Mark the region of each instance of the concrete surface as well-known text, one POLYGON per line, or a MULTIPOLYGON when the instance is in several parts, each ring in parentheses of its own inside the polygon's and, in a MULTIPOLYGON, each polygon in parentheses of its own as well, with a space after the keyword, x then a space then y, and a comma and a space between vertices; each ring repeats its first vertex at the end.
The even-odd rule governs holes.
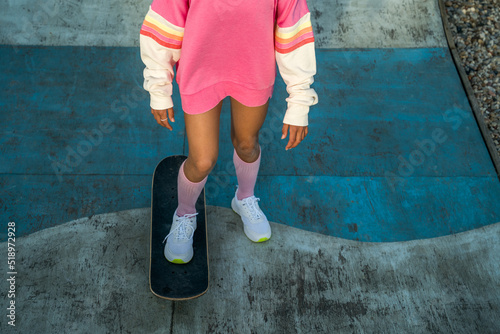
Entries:
MULTIPOLYGON (((80 219, 17 239, 16 314, 16 328, 7 326, 2 315, 2 333, 317 333, 498 333, 500 329, 498 317, 500 310, 500 223, 467 232, 433 239, 390 243, 363 243, 335 238, 273 223, 273 238, 265 244, 254 244, 247 240, 236 215, 229 209, 209 207, 210 288, 206 295, 192 301, 172 302, 154 297, 148 287, 149 235, 150 209, 142 209, 106 214, 80 219)), ((6 279, 1 279, 0 290, 7 291, 6 279)), ((3 293, 3 306, 8 301, 3 293)))
MULTIPOLYGON (((17 45, 45 45, 98 46, 138 46, 139 30, 151 0, 109 0, 105 2, 97 0, 51 0, 36 2, 29 0, 0 0, 1 13, 0 20, 2 31, 0 38, 0 44, 17 45)), ((369 48, 392 47, 447 47, 436 0, 309 0, 308 4, 312 15, 312 21, 318 48, 369 48)))

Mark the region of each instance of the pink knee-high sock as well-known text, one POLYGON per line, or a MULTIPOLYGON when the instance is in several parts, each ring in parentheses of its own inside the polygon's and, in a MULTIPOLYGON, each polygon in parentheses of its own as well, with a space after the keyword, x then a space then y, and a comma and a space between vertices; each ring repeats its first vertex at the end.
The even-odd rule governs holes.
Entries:
POLYGON ((179 170, 178 177, 178 200, 177 215, 182 216, 188 214, 192 214, 196 213, 195 204, 207 180, 208 175, 201 181, 197 183, 192 182, 185 177, 184 168, 185 160, 181 166, 179 170))
POLYGON ((260 152, 257 160, 251 163, 244 162, 237 154, 236 150, 234 150, 233 161, 235 166, 238 183, 237 199, 240 200, 254 195, 254 189, 260 165, 261 155, 260 152))

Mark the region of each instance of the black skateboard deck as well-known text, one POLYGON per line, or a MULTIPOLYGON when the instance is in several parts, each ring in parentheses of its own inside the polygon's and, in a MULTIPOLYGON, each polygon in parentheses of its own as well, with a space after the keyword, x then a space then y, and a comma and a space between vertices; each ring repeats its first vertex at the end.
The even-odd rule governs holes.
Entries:
POLYGON ((208 290, 209 278, 209 272, 206 219, 205 196, 205 190, 202 191, 196 203, 197 217, 197 228, 194 234, 193 241, 194 257, 188 264, 173 264, 167 261, 164 255, 164 239, 170 230, 174 213, 177 207, 177 179, 180 166, 187 157, 182 155, 165 157, 157 166, 154 173, 152 185, 152 202, 150 248, 150 268, 149 279, 151 292, 159 297, 171 300, 184 300, 191 299, 201 296, 208 290))

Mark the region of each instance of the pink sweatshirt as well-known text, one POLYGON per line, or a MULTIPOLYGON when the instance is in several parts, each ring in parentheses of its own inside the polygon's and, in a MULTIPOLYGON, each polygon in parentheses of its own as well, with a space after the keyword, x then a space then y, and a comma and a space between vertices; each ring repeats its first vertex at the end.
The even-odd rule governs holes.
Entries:
POLYGON ((140 32, 141 57, 146 66, 144 73, 144 88, 151 93, 151 108, 160 110, 173 107, 172 94, 173 67, 176 66, 177 78, 184 112, 191 114, 203 113, 214 107, 226 96, 231 96, 243 104, 251 107, 265 104, 272 95, 276 73, 276 62, 289 94, 287 110, 283 122, 292 125, 308 125, 309 107, 317 103, 319 97, 310 86, 316 73, 316 64, 313 32, 306 0, 153 0, 140 32))

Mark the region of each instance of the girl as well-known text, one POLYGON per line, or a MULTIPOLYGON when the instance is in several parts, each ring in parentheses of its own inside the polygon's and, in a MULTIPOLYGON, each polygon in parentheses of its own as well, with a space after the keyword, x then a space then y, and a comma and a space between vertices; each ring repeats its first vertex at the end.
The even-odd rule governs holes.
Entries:
POLYGON ((218 157, 219 122, 223 98, 229 95, 231 106, 231 137, 234 148, 233 159, 236 171, 238 184, 231 206, 241 217, 246 237, 255 242, 262 242, 271 238, 271 230, 267 218, 258 205, 259 198, 254 197, 254 188, 259 170, 261 153, 257 137, 265 119, 276 76, 276 62, 289 94, 287 109, 283 120, 282 139, 289 135, 286 150, 296 147, 307 136, 309 107, 319 101, 316 92, 310 88, 316 69, 313 32, 306 0, 153 0, 140 31, 140 43, 141 57, 146 67, 144 71, 144 88, 151 93, 151 111, 158 124, 172 131, 171 122, 175 122, 172 98, 172 83, 175 65, 184 115, 189 148, 188 159, 181 165, 178 176, 178 206, 174 215, 170 233, 166 236, 165 255, 168 261, 175 263, 188 263, 193 257, 192 237, 196 229, 196 214, 195 204, 218 157))

